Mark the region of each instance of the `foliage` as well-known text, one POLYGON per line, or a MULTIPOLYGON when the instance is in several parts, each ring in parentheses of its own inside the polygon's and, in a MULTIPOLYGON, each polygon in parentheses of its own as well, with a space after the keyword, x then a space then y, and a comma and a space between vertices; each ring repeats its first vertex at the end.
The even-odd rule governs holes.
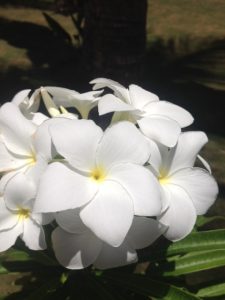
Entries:
MULTIPOLYGON (((51 253, 43 252, 25 251, 24 247, 19 245, 0 256, 0 274, 15 272, 30 272, 47 279, 36 289, 24 298, 19 297, 15 299, 31 300, 40 299, 48 300, 53 299, 67 300, 78 299, 102 299, 106 300, 145 299, 185 300, 204 299, 224 299, 225 295, 225 283, 215 277, 210 280, 206 275, 201 284, 190 284, 188 277, 190 274, 204 270, 209 270, 225 266, 225 229, 202 231, 194 231, 186 238, 176 243, 166 242, 165 238, 143 253, 143 251, 139 252, 140 259, 143 263, 122 268, 104 271, 99 271, 93 268, 82 270, 70 271, 59 267, 51 253)), ((204 224, 212 221, 211 218, 204 217, 204 224)), ((203 220, 199 220, 199 224, 203 224, 203 220)), ((0 299, 8 299, 4 297, 0 299)))

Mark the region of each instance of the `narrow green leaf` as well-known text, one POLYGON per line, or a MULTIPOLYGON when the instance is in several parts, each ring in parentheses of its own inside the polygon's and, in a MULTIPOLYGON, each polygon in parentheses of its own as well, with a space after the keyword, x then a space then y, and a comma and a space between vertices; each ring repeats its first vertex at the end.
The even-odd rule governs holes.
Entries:
POLYGON ((111 275, 107 274, 103 274, 102 277, 117 285, 124 287, 138 294, 149 297, 155 297, 160 299, 169 300, 195 300, 200 298, 184 290, 170 284, 150 279, 150 278, 145 276, 134 274, 127 274, 125 275, 114 273, 111 275))
POLYGON ((155 272, 163 276, 175 276, 187 274, 204 270, 212 269, 218 267, 225 266, 225 250, 214 250, 212 251, 196 252, 186 255, 183 256, 176 260, 172 261, 166 261, 165 263, 161 262, 158 268, 154 269, 154 273, 155 272))
POLYGON ((197 294, 200 297, 206 297, 204 298, 211 297, 215 297, 225 295, 225 283, 221 283, 216 285, 215 285, 200 289, 197 294))
POLYGON ((157 247, 150 249, 148 254, 143 256, 142 261, 146 260, 153 261, 161 260, 165 259, 165 257, 174 255, 179 254, 184 254, 189 252, 204 251, 214 250, 225 249, 225 229, 221 229, 217 230, 214 230, 198 232, 194 232, 192 233, 184 239, 180 241, 169 244, 166 242, 159 247, 157 247))
POLYGON ((196 224, 196 227, 199 228, 204 226, 212 222, 217 221, 225 221, 225 217, 223 216, 214 216, 210 217, 202 216, 198 216, 196 224))

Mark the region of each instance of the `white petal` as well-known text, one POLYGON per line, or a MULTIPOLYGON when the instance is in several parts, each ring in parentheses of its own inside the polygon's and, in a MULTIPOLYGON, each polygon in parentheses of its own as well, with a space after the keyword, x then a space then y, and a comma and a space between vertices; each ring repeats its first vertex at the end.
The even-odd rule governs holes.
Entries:
POLYGON ((218 194, 218 186, 215 180, 206 170, 198 168, 189 168, 180 170, 173 174, 171 178, 171 183, 178 185, 184 189, 190 197, 196 209, 198 215, 205 214, 209 208, 215 201, 218 194))
POLYGON ((1 107, 0 112, 0 122, 2 137, 7 148, 11 151, 19 155, 30 155, 32 147, 31 142, 31 135, 35 132, 36 126, 30 121, 25 118, 22 114, 17 106, 11 103, 6 103, 1 107), (13 122, 11 121, 13 117, 13 122))
POLYGON ((23 90, 17 93, 13 98, 11 102, 17 105, 17 106, 21 106, 19 105, 22 104, 23 101, 27 98, 29 93, 32 90, 28 89, 24 89, 26 90, 23 90))
POLYGON ((128 233, 127 240, 128 243, 135 249, 141 249, 146 247, 150 245, 165 232, 167 227, 166 227, 155 220, 150 218, 140 217, 134 217, 132 225, 128 233))
POLYGON ((172 103, 165 101, 161 101, 152 103, 147 107, 145 107, 146 115, 146 116, 155 115, 161 115, 169 118, 176 121, 180 126, 180 127, 184 127, 188 126, 193 123, 193 118, 189 112, 181 107, 172 103))
POLYGON ((42 225, 46 225, 52 222, 53 220, 54 222, 55 217, 53 213, 32 213, 32 218, 37 224, 42 225))
POLYGON ((100 89, 107 87, 113 90, 116 96, 120 98, 127 103, 130 103, 129 94, 128 90, 123 86, 117 82, 109 79, 103 78, 98 78, 93 80, 89 83, 94 84, 93 89, 93 90, 100 89))
POLYGON ((23 227, 21 222, 17 222, 19 223, 11 229, 4 231, 0 231, 0 252, 6 251, 8 249, 14 245, 18 237, 22 232, 23 231, 23 227))
POLYGON ((53 96, 53 100, 58 107, 60 106, 67 107, 71 107, 71 100, 74 96, 79 95, 79 93, 73 90, 68 89, 66 88, 50 86, 45 86, 47 87, 43 87, 53 96))
POLYGON ((19 156, 15 154, 10 153, 5 146, 5 144, 4 143, 0 141, 0 172, 8 172, 14 170, 15 170, 27 164, 27 160, 25 159, 23 159, 19 156))
POLYGON ((11 229, 13 227, 17 224, 18 220, 18 219, 17 215, 12 213, 12 212, 8 210, 5 204, 5 202, 3 198, 1 196, 0 201, 0 231, 5 230, 11 229))
POLYGON ((94 266, 99 269, 106 269, 118 267, 127 265, 133 263, 137 262, 138 259, 136 251, 129 246, 125 241, 123 244, 118 247, 113 247, 105 243, 104 243, 100 253, 95 262, 94 261, 94 266))
POLYGON ((139 116, 134 113, 139 111, 136 110, 134 111, 130 111, 126 112, 128 111, 120 112, 115 112, 112 117, 111 124, 118 123, 116 122, 123 121, 128 121, 132 123, 136 124, 137 120, 138 118, 139 120, 139 116))
POLYGON ((196 217, 197 217, 195 209, 193 203, 188 195, 183 189, 178 186, 170 185, 169 189, 171 193, 171 200, 169 208, 163 213, 161 217, 158 218, 159 221, 166 226, 169 226, 164 236, 168 239, 172 241, 176 241, 181 239, 188 235, 192 230, 196 221, 196 217))
POLYGON ((46 169, 48 165, 48 163, 45 158, 44 159, 41 155, 37 155, 36 158, 36 162, 28 167, 26 171, 24 172, 34 184, 35 185, 37 186, 42 175, 46 169))
POLYGON ((9 180, 15 176, 18 172, 19 171, 14 171, 7 173, 1 177, 0 184, 0 196, 3 196, 5 189, 6 186, 9 180))
POLYGON ((49 119, 47 116, 39 112, 37 113, 30 113, 30 118, 32 121, 32 123, 38 126, 40 125, 45 121, 49 119))
POLYGON ((39 108, 40 104, 41 97, 40 92, 40 88, 36 89, 30 97, 30 99, 28 101, 27 108, 23 110, 23 113, 27 112, 28 114, 29 112, 31 116, 33 114, 31 113, 37 112, 39 108))
POLYGON ((199 131, 193 132, 188 132, 182 133, 179 137, 178 142, 175 148, 170 150, 170 156, 165 159, 164 158, 162 159, 166 168, 168 169, 170 174, 182 168, 191 167, 194 165, 196 158, 198 153, 201 149, 207 142, 208 141, 207 137, 205 133, 199 131))
POLYGON ((32 250, 41 250, 46 249, 47 246, 45 240, 45 235, 42 226, 38 225, 35 221, 30 218, 26 218, 23 222, 23 228, 24 226, 23 233, 21 236, 21 238, 24 242, 27 247, 32 250))
POLYGON ((93 121, 87 120, 65 120, 64 122, 50 126, 50 130, 56 150, 69 161, 70 164, 80 170, 89 172, 94 167, 95 163, 95 156, 97 147, 100 140, 103 134, 101 128, 96 125, 93 121))
POLYGON ((91 91, 83 93, 79 93, 73 96, 73 102, 75 103, 74 101, 78 100, 82 102, 83 101, 90 101, 94 102, 98 101, 99 98, 97 97, 104 91, 102 90, 98 91, 91 91))
POLYGON ((106 130, 97 150, 96 158, 97 164, 102 166, 109 167, 116 163, 122 163, 127 162, 139 164, 144 164, 148 160, 150 153, 149 145, 146 139, 134 125, 129 122, 123 121, 125 122, 116 123, 106 130))
POLYGON ((205 168, 211 175, 212 173, 211 168, 207 161, 201 156, 199 155, 197 155, 197 157, 205 168))
POLYGON ((157 179, 155 177, 148 169, 142 166, 127 163, 125 164, 116 165, 110 169, 108 176, 109 179, 119 183, 127 192, 130 196, 133 202, 134 208, 134 214, 141 216, 158 216, 161 212, 162 205, 160 197, 160 186, 157 179))
POLYGON ((102 246, 102 242, 97 238, 89 230, 83 234, 73 234, 69 233, 58 227, 53 231, 52 236, 53 247, 56 257, 60 264, 67 268, 72 269, 82 269, 92 264, 96 259, 100 251, 102 246))
POLYGON ((4 199, 8 208, 15 210, 19 209, 21 207, 26 208, 30 208, 30 201, 35 197, 36 193, 36 186, 25 175, 21 173, 19 173, 9 180, 6 186, 5 190, 4 199))
POLYGON ((150 165, 153 169, 157 175, 162 163, 162 158, 160 150, 160 145, 153 141, 149 139, 148 138, 149 144, 149 146, 151 151, 149 161, 148 161, 150 165))
POLYGON ((128 194, 120 185, 115 182, 111 181, 105 181, 100 187, 99 191, 92 201, 85 207, 81 211, 80 215, 82 220, 86 226, 90 228, 94 233, 97 236, 102 240, 111 245, 116 247, 120 245, 124 240, 129 229, 132 223, 133 215, 134 214, 132 200, 128 194))
POLYGON ((134 107, 143 110, 144 108, 144 106, 148 104, 157 101, 158 103, 159 99, 158 96, 136 85, 133 84, 129 86, 129 90, 131 102, 134 107))
POLYGON ((128 104, 111 94, 106 94, 99 100, 98 107, 99 115, 103 115, 111 112, 115 112, 130 111, 136 110, 137 109, 129 104, 128 104))
POLYGON ((56 154, 56 151, 53 145, 51 136, 49 132, 49 126, 53 126, 55 124, 59 124, 59 127, 61 123, 65 122, 65 119, 57 118, 52 118, 47 120, 39 126, 33 137, 34 145, 37 154, 41 155, 47 159, 48 160, 52 159, 56 154))
POLYGON ((98 186, 94 182, 88 178, 77 173, 65 165, 61 163, 54 163, 49 165, 46 171, 42 176, 40 182, 39 188, 34 207, 34 212, 55 212, 80 207, 90 201, 98 190, 98 186))
POLYGON ((88 230, 87 228, 82 221, 80 217, 80 209, 70 209, 72 210, 68 210, 56 213, 55 216, 56 221, 61 228, 70 233, 80 234, 81 233, 88 230))
POLYGON ((170 119, 167 119, 160 116, 150 116, 152 117, 147 117, 143 118, 140 120, 138 120, 138 125, 139 125, 142 132, 149 138, 153 140, 169 147, 174 147, 177 142, 179 135, 181 131, 180 127, 177 122, 170 119))

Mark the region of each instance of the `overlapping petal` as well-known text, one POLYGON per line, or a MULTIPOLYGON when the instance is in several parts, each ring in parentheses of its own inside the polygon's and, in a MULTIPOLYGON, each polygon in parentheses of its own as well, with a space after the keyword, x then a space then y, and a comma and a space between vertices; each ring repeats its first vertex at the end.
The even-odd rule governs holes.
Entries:
POLYGON ((140 109, 141 110, 145 110, 145 106, 153 102, 154 102, 158 103, 159 99, 158 96, 134 84, 131 84, 129 87, 129 93, 132 105, 136 108, 140 109))
POLYGON ((124 102, 117 97, 111 94, 107 94, 103 96, 99 101, 98 107, 99 115, 103 115, 111 112, 136 111, 138 110, 133 106, 124 102))
POLYGON ((4 199, 1 196, 0 198, 0 231, 11 229, 13 227, 18 223, 18 219, 17 216, 7 209, 4 199))
POLYGON ((37 196, 35 201, 34 210, 36 212, 54 212, 76 208, 82 206, 90 201, 96 193, 98 189, 98 187, 93 181, 86 177, 76 172, 67 166, 61 163, 56 162, 49 165, 46 171, 41 178, 37 196))
POLYGON ((94 267, 101 269, 106 269, 118 267, 137 262, 138 259, 136 251, 127 243, 125 242, 118 247, 113 247, 105 243, 103 245, 98 257, 97 258, 94 263, 94 267))
POLYGON ((209 208, 214 202, 218 194, 218 186, 215 180, 208 172, 203 169, 197 168, 185 168, 187 169, 182 169, 173 174, 173 176, 171 179, 171 183, 178 185, 184 189, 190 197, 193 203, 197 213, 199 215, 206 213, 209 208))
POLYGON ((158 219, 161 223, 168 227, 167 231, 163 234, 166 238, 172 241, 176 241, 181 239, 188 235, 192 230, 196 221, 197 214, 194 206, 188 194, 180 187, 176 185, 170 185, 168 188, 171 194, 171 201, 168 208, 158 219))
POLYGON ((79 235, 77 234, 73 234, 69 233, 58 227, 53 231, 52 238, 53 247, 56 257, 60 263, 65 267, 71 269, 81 269, 87 267, 93 263, 96 259, 100 252, 102 246, 102 242, 93 235, 89 230, 84 233, 79 235))
POLYGON ((93 121, 83 120, 65 120, 64 122, 60 122, 60 124, 55 124, 50 127, 50 132, 56 149, 59 154, 66 158, 71 165, 76 168, 83 171, 89 172, 91 168, 95 167, 95 156, 98 145, 103 133, 100 127, 96 125, 93 121))
POLYGON ((7 148, 14 153, 18 155, 27 155, 29 156, 32 150, 31 137, 36 130, 36 126, 30 121, 25 118, 22 114, 17 106, 12 103, 6 103, 1 107, 0 112, 0 122, 2 138, 7 148), (13 116, 13 122, 11 121, 13 116))
POLYGON ((159 101, 155 102, 152 102, 148 104, 148 105, 144 107, 145 113, 146 116, 155 115, 160 115, 171 119, 177 122, 180 126, 181 127, 186 127, 190 125, 193 121, 194 120, 190 113, 188 111, 181 107, 172 103, 165 101, 159 101))
POLYGON ((93 231, 95 235, 105 242, 117 248, 123 242, 130 227, 132 223, 134 211, 133 210, 133 203, 131 198, 124 188, 116 182, 108 180, 103 183, 97 194, 91 202, 85 207, 81 210, 80 215, 83 222, 88 228, 93 231))
POLYGON ((17 210, 21 207, 30 209, 31 207, 31 202, 30 200, 35 198, 36 192, 36 187, 32 181, 28 180, 28 179, 25 174, 21 173, 18 173, 8 181, 5 191, 4 195, 4 199, 6 203, 7 207, 13 210, 17 210))
POLYGON ((155 177, 148 169, 138 165, 125 163, 127 164, 118 164, 111 168, 108 177, 109 179, 119 183, 128 193, 132 199, 134 207, 134 214, 140 216, 156 216, 161 213, 162 205, 160 197, 160 186, 157 179, 155 177))
POLYGON ((168 147, 173 147, 176 145, 179 135, 181 131, 179 124, 175 121, 174 120, 163 117, 155 115, 153 118, 153 116, 149 117, 145 117, 139 120, 138 121, 138 126, 139 124, 141 130, 147 137, 164 145, 168 147))
POLYGON ((22 239, 27 247, 32 250, 42 250, 46 249, 47 245, 46 246, 45 236, 43 228, 39 225, 33 220, 30 218, 28 218, 24 220, 23 225, 23 232, 21 236, 22 239))
POLYGON ((89 229, 85 226, 80 217, 80 208, 78 209, 73 209, 60 212, 56 213, 55 216, 56 221, 61 228, 66 231, 70 233, 80 234, 88 230, 89 229))
POLYGON ((131 245, 133 249, 141 249, 146 247, 150 245, 166 231, 167 227, 160 223, 156 220, 150 218, 140 217, 134 217, 133 222, 128 234, 127 238, 127 242, 131 245))
POLYGON ((178 142, 175 148, 170 150, 170 157, 167 157, 167 159, 162 158, 163 161, 166 161, 166 165, 162 164, 169 170, 169 174, 171 174, 176 171, 182 168, 191 167, 194 165, 197 156, 202 147, 207 143, 208 139, 205 133, 200 131, 192 131, 183 133, 179 136, 178 142))
POLYGON ((124 163, 126 162, 138 164, 144 164, 148 159, 150 155, 150 151, 149 146, 147 141, 135 126, 129 122, 124 121, 124 122, 117 123, 112 126, 106 130, 97 150, 96 159, 97 165, 101 165, 107 168, 111 167, 114 164, 124 163))
POLYGON ((16 226, 15 225, 12 229, 1 231, 0 232, 0 252, 6 251, 7 250, 14 245, 17 239, 23 231, 23 226, 21 222, 18 222, 16 226))

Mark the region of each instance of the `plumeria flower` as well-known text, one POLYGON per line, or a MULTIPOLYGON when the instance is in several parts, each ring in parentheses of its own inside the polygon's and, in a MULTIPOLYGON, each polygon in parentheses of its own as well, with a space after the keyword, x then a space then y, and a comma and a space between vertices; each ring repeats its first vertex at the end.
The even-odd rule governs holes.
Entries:
POLYGON ((36 181, 48 164, 56 154, 55 150, 52 144, 48 129, 49 124, 62 121, 62 119, 55 118, 46 121, 39 126, 35 125, 32 121, 27 119, 20 110, 14 103, 5 103, 0 110, 0 172, 4 175, 1 179, 0 184, 0 191, 2 194, 8 180, 18 172, 30 172, 36 181))
POLYGON ((53 219, 52 215, 48 214, 37 214, 32 212, 33 205, 36 192, 36 187, 33 182, 28 179, 25 175, 21 173, 13 177, 7 184, 6 192, 3 197, 0 198, 0 251, 5 251, 15 244, 18 237, 19 237, 23 240, 27 247, 33 250, 41 250, 46 248, 45 235, 42 226, 52 221, 53 219))
POLYGON ((181 107, 166 101, 159 101, 158 96, 136 85, 132 84, 127 89, 115 81, 103 78, 97 78, 89 83, 94 84, 93 89, 97 89, 107 87, 113 90, 115 94, 106 94, 100 99, 98 104, 99 114, 102 115, 111 112, 116 112, 113 118, 113 122, 121 120, 128 120, 138 124, 143 133, 148 137, 169 147, 174 147, 182 128, 190 125, 193 121, 191 114, 181 107))
POLYGON ((66 159, 67 163, 54 163, 50 164, 41 179, 35 206, 35 212, 55 212, 82 207, 80 214, 83 223, 100 239, 113 246, 118 246, 122 244, 133 220, 133 215, 144 216, 156 216, 160 214, 161 210, 160 192, 158 182, 152 173, 143 166, 150 156, 149 143, 136 127, 128 122, 120 122, 110 127, 103 133, 102 129, 91 120, 66 120, 62 123, 52 125, 49 129, 55 147, 58 153, 66 159))
POLYGON ((71 269, 81 269, 87 267, 92 264, 97 268, 102 269, 106 269, 125 265, 137 262, 138 259, 136 249, 145 248, 151 244, 165 231, 165 227, 155 220, 144 217, 134 217, 132 224, 122 244, 118 247, 113 247, 100 239, 89 230, 84 224, 80 218, 78 209, 57 213, 56 216, 56 221, 61 226, 55 229, 52 235, 53 248, 57 259, 64 267, 71 269))
MULTIPOLYGON (((99 95, 103 92, 101 91, 92 91, 84 93, 79 93, 73 90, 68 89, 59 87, 55 87, 47 86, 41 89, 43 90, 41 91, 45 90, 52 95, 53 104, 51 108, 53 112, 54 111, 61 107, 66 108, 70 107, 74 107, 78 110, 81 115, 82 118, 87 119, 90 111, 93 108, 98 105, 99 95)), ((46 107, 48 108, 49 106, 47 103, 46 107)))
POLYGON ((204 169, 193 167, 199 151, 208 140, 204 132, 185 132, 180 135, 176 147, 170 149, 161 145, 155 145, 151 142, 152 155, 149 161, 151 169, 156 175, 162 188, 163 212, 161 216, 157 219, 162 223, 169 227, 165 235, 168 239, 174 241, 182 239, 191 232, 195 223, 197 215, 205 214, 208 209, 214 202, 218 193, 218 187, 216 181, 209 172, 204 169))

